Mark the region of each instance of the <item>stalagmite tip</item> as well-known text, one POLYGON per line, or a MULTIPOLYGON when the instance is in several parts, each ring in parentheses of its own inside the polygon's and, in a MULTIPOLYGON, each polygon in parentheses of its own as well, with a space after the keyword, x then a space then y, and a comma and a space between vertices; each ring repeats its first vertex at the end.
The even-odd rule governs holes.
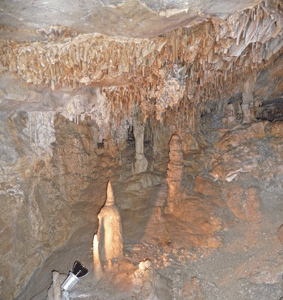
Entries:
POLYGON ((111 206, 109 205, 114 205, 114 199, 112 186, 110 181, 109 180, 107 187, 107 197, 105 205, 111 206))

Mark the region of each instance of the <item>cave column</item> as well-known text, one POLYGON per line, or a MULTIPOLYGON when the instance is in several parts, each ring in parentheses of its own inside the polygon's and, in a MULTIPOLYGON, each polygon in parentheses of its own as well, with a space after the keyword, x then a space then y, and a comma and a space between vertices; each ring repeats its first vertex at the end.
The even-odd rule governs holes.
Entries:
POLYGON ((171 138, 169 145, 170 149, 169 156, 169 160, 167 172, 168 195, 167 200, 167 212, 174 212, 174 207, 176 203, 180 202, 181 198, 182 183, 183 171, 184 168, 183 163, 183 158, 182 145, 180 137, 175 133, 171 138))
POLYGON ((137 174, 141 173, 146 171, 148 166, 148 162, 144 154, 144 126, 141 122, 136 119, 134 119, 133 128, 135 140, 135 156, 134 173, 137 174))

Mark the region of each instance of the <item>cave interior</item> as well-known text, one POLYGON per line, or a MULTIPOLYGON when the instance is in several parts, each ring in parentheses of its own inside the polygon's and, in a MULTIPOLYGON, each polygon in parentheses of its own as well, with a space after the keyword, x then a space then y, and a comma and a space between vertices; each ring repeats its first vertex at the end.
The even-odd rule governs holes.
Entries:
POLYGON ((145 300, 283 300, 283 28, 283 0, 178 0, 96 0, 90 1, 68 0, 2 0, 0 4, 0 277, 0 300, 130 299, 145 300), (61 292, 61 286, 71 270, 75 261, 79 261, 90 272, 69 290, 61 292))

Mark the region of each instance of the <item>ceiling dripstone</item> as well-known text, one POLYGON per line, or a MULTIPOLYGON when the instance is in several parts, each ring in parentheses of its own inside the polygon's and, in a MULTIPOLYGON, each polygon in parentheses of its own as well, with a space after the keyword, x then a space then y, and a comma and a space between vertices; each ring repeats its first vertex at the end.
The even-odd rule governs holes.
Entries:
POLYGON ((52 91, 65 86, 75 89, 85 85, 103 86, 102 91, 111 102, 117 116, 126 111, 130 114, 133 102, 137 103, 146 115, 155 113, 158 120, 162 119, 162 115, 168 107, 175 107, 180 104, 190 110, 190 105, 201 101, 228 97, 237 91, 249 77, 255 77, 258 72, 277 58, 283 45, 283 19, 280 1, 238 1, 236 6, 233 1, 203 2, 164 2, 158 6, 156 2, 143 4, 137 1, 128 1, 124 3, 96 2, 69 5, 65 12, 62 2, 59 10, 57 2, 42 2, 39 6, 36 1, 31 5, 20 8, 22 4, 17 5, 13 15, 19 21, 11 22, 12 2, 4 2, 2 36, 9 35, 9 39, 0 39, 0 69, 4 72, 9 72, 21 77, 27 82, 38 86, 42 84, 49 86, 52 91), (44 9, 44 16, 39 17, 37 10, 48 4, 48 9, 44 9), (60 16, 60 22, 50 15, 55 14, 56 7, 60 16), (24 42, 17 38, 22 35, 28 40, 24 42), (99 12, 99 18, 93 17, 99 12), (77 21, 71 23, 72 18, 77 21))

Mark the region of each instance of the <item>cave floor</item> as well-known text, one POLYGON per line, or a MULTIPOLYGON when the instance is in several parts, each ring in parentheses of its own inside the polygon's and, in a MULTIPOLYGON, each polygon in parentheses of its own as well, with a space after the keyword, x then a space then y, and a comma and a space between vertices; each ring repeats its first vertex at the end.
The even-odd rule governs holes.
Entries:
MULTIPOLYGON (((95 299, 99 300, 108 299, 185 299, 205 299, 209 300, 222 299, 278 300, 283 296, 281 275, 283 271, 283 252, 282 245, 273 231, 273 226, 265 220, 259 220, 252 222, 237 221, 233 227, 227 228, 218 232, 218 236, 221 241, 221 246, 217 248, 206 247, 174 248, 170 245, 162 246, 155 245, 145 242, 138 244, 125 244, 125 257, 114 264, 111 270, 106 271, 103 276, 98 282, 93 280, 93 269, 91 264, 92 258, 90 253, 87 259, 90 267, 90 274, 81 280, 68 294, 69 299, 95 299), (150 266, 147 273, 140 270, 139 263, 150 260, 150 266)), ((36 300, 45 299, 46 291, 32 298, 36 300)), ((67 275, 62 275, 62 281, 67 275)))

